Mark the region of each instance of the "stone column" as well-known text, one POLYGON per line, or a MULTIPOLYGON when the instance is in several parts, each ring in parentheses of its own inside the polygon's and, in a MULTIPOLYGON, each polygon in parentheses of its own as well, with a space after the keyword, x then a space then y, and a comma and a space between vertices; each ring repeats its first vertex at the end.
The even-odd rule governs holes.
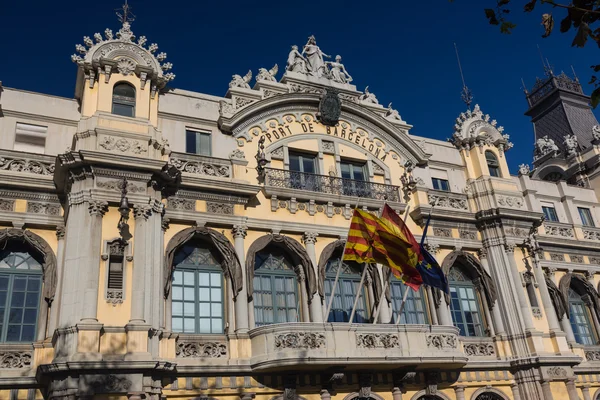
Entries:
POLYGON ((300 267, 300 273, 298 278, 301 290, 299 301, 300 301, 300 307, 298 318, 298 322, 310 322, 310 316, 308 300, 308 291, 306 285, 306 277, 303 269, 300 267))
POLYGON ((600 332, 600 325, 597 314, 595 311, 594 305, 591 298, 589 294, 585 294, 587 295, 582 296, 582 300, 589 309, 590 313, 592 317, 596 332, 600 332))
MULTIPOLYGON (((164 277, 161 273, 161 279, 159 283, 159 291, 157 295, 160 299, 160 317, 161 315, 160 325, 161 329, 171 331, 171 324, 172 312, 171 307, 166 305, 169 304, 164 297, 164 277)), ((170 219, 163 216, 161 222, 161 241, 162 245, 160 248, 161 252, 164 254, 164 237, 166 232, 170 226, 170 219)), ((161 269, 163 274, 165 270, 163 263, 165 256, 163 255, 161 258, 161 269)))
POLYGON ((146 205, 135 205, 133 209, 133 213, 135 221, 133 256, 133 265, 132 278, 133 284, 132 288, 131 313, 129 324, 145 324, 144 312, 145 302, 145 288, 146 268, 145 264, 146 258, 146 252, 151 250, 145 246, 147 234, 145 225, 151 212, 150 207, 146 205))
POLYGON ((249 314, 248 305, 247 282, 245 264, 245 259, 244 240, 247 234, 247 227, 244 225, 234 225, 232 231, 234 239, 234 247, 239 260, 242 272, 242 287, 235 300, 235 322, 236 326, 235 333, 246 333, 249 328, 249 314))
MULTIPOLYGON (((566 381, 566 385, 567 391, 569 398, 569 400, 580 400, 580 399, 578 395, 576 386, 574 378, 571 378, 566 381)), ((553 400, 552 397, 549 397, 550 400, 553 400)))
POLYGON ((320 399, 323 400, 331 400, 331 395, 329 391, 325 388, 323 388, 320 392, 320 399))
POLYGON ((58 312, 60 308, 62 291, 62 281, 64 274, 65 236, 65 227, 57 227, 56 231, 57 241, 56 267, 57 275, 56 290, 54 298, 50 308, 50 315, 47 334, 50 338, 53 336, 55 330, 58 326, 58 321, 59 317, 58 312))
POLYGON ((440 292, 440 304, 438 310, 440 324, 446 326, 453 326, 453 323, 449 306, 447 302, 445 293, 440 292))
POLYGON ((392 399, 395 400, 402 400, 403 398, 402 394, 406 392, 405 391, 403 387, 399 387, 397 386, 392 388, 392 399))
MULTIPOLYGON (((317 240, 318 233, 314 232, 305 232, 303 236, 303 241, 305 245, 308 254, 311 260, 313 270, 315 278, 319 279, 317 259, 316 256, 315 244, 317 240)), ((321 300, 319 293, 317 292, 308 300, 310 304, 310 318, 311 322, 323 322, 323 313, 322 309, 321 300)), ((307 296, 312 296, 309 292, 307 296)))
MULTIPOLYGON (((542 381, 541 384, 542 392, 544 396, 544 400, 553 400, 552 389, 551 391, 550 382, 548 381, 542 381)), ((571 400, 579 400, 578 396, 577 398, 571 400)))
POLYGON ((521 311, 521 315, 524 323, 525 329, 530 331, 535 329, 532 316, 531 307, 523 286, 521 276, 514 258, 514 252, 515 244, 508 244, 504 247, 506 248, 506 253, 510 266, 512 278, 515 283, 515 286, 521 311))
POLYGON ((544 275, 539 263, 539 256, 538 251, 533 251, 533 272, 538 285, 546 318, 548 322, 550 332, 556 332, 561 331, 556 312, 552 303, 544 275))
MULTIPOLYGON (((492 312, 492 318, 495 329, 496 335, 501 335, 506 334, 503 321, 499 309, 498 304, 493 304, 491 312, 492 312)), ((481 263, 484 269, 489 273, 489 266, 487 256, 487 251, 483 248, 478 251, 478 255, 481 263)))
POLYGON ((581 389, 583 396, 583 400, 592 400, 590 394, 590 385, 584 385, 581 389))
POLYGON ((104 201, 92 200, 88 201, 89 221, 87 227, 85 221, 78 221, 86 231, 80 233, 89 238, 89 246, 87 249, 86 257, 82 260, 84 264, 79 266, 84 268, 85 273, 80 275, 84 279, 77 284, 83 284, 84 288, 82 322, 97 322, 98 291, 99 289, 99 271, 102 240, 102 220, 104 215, 108 209, 108 203, 104 201))
POLYGON ((494 337, 495 335, 494 321, 492 321, 491 315, 487 298, 483 290, 480 278, 473 280, 476 289, 480 294, 481 299, 485 317, 488 327, 490 337, 494 337))
POLYGON ((516 383, 511 385, 511 389, 513 397, 513 400, 521 400, 521 397, 519 391, 518 386, 516 383))
MULTIPOLYGON (((379 323, 388 324, 391 320, 391 314, 389 304, 387 300, 385 290, 381 293, 379 301, 382 302, 380 306, 379 323)), ((376 267, 378 270, 381 280, 382 290, 385 288, 387 275, 390 271, 384 273, 383 267, 381 264, 377 264, 376 267)), ((391 290, 390 286, 391 282, 388 286, 388 290, 391 290)))
POLYGON ((456 397, 456 400, 465 400, 465 396, 464 392, 465 386, 459 385, 460 386, 455 386, 454 389, 456 397))
POLYGON ((433 298, 433 295, 432 290, 430 286, 426 286, 427 298, 433 325, 437 325, 439 324, 435 306, 435 302, 433 298))

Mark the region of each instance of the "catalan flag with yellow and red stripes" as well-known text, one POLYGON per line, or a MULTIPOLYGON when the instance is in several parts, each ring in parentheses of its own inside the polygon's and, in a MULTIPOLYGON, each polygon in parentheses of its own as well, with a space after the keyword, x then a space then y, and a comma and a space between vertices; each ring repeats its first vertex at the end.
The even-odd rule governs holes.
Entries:
POLYGON ((379 263, 387 266, 398 274, 402 274, 401 279, 409 286, 417 290, 422 283, 422 279, 416 267, 420 254, 414 249, 412 244, 398 226, 387 219, 381 218, 362 210, 355 209, 350 228, 343 260, 349 260, 361 263, 379 263))

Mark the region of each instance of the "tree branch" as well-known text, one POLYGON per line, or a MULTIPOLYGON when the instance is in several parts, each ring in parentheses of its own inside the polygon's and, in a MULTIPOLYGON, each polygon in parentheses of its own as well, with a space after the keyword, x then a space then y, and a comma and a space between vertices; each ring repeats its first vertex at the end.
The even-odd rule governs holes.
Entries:
POLYGON ((578 7, 571 5, 558 4, 553 0, 541 0, 542 5, 543 4, 548 4, 554 7, 569 9, 583 12, 588 13, 596 14, 600 15, 600 11, 595 10, 591 10, 578 7))

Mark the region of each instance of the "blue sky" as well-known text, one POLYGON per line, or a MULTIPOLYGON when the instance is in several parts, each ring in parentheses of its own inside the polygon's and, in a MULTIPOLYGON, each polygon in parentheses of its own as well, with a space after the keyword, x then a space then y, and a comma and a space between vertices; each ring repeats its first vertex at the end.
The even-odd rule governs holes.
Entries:
MULTIPOLYGON (((588 95, 593 89, 587 83, 591 75, 590 65, 600 63, 600 51, 592 42, 583 49, 570 48, 573 33, 561 34, 557 31, 546 39, 541 39, 540 10, 528 15, 521 12, 521 1, 513 0, 517 7, 511 17, 518 25, 512 35, 503 35, 485 19, 483 8, 493 6, 495 0, 448 0, 376 2, 355 1, 317 2, 310 1, 266 2, 212 1, 208 2, 131 0, 130 4, 137 17, 131 28, 136 35, 144 35, 166 52, 177 77, 172 83, 174 87, 223 96, 233 73, 244 74, 249 68, 255 73, 261 67, 284 66, 291 44, 303 45, 310 34, 315 35, 321 49, 332 56, 339 55, 360 91, 367 85, 385 106, 391 101, 406 121, 414 126, 412 134, 445 140, 451 136, 455 119, 466 107, 460 100, 461 83, 453 46, 454 41, 458 45, 467 82, 482 110, 503 125, 516 146, 506 154, 512 173, 516 173, 518 164, 531 161, 533 149, 533 128, 524 113, 527 105, 521 87, 521 77, 529 88, 543 72, 537 44, 558 74, 561 70, 570 73, 573 65, 588 95)), ((69 97, 73 96, 77 68, 69 59, 84 35, 90 36, 108 27, 116 31, 120 27, 113 10, 121 6, 120 1, 85 2, 70 0, 55 2, 32 0, 28 2, 4 2, 0 27, 2 42, 2 60, 0 64, 0 78, 5 86, 69 97)), ((562 13, 556 10, 557 28, 562 13)))

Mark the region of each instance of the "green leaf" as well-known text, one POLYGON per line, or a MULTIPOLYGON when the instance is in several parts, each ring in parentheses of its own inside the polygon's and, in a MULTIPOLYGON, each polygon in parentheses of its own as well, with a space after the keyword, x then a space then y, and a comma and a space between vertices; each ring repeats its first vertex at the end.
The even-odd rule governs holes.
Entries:
POLYGON ((507 21, 503 21, 500 27, 500 29, 501 33, 506 34, 511 34, 513 29, 516 27, 516 24, 507 21))
POLYGON ((483 10, 485 11, 486 18, 488 18, 489 23, 493 25, 498 25, 499 23, 498 19, 497 19, 495 11, 492 9, 487 9, 483 10))
POLYGON ((591 95, 591 106, 594 108, 596 108, 600 102, 600 87, 594 90, 591 95))

